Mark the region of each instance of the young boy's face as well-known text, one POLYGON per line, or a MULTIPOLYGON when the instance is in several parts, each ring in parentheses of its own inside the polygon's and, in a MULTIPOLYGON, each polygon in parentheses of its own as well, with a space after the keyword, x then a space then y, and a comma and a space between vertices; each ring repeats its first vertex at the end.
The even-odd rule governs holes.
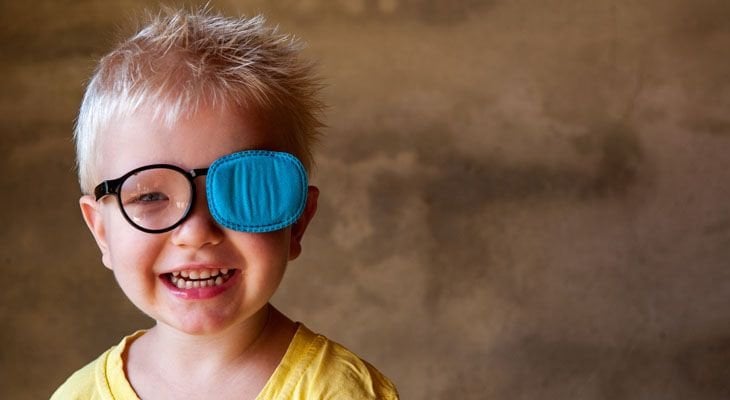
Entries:
MULTIPOLYGON (((111 269, 124 292, 137 307, 160 323, 191 334, 212 333, 246 321, 264 306, 272 297, 282 278, 288 261, 298 256, 303 232, 316 209, 317 189, 310 188, 304 215, 293 226, 269 233, 246 233, 226 229, 218 225, 209 213, 205 192, 205 177, 197 177, 195 181, 197 196, 192 212, 183 223, 168 232, 152 234, 140 231, 125 220, 113 195, 96 201, 90 194, 80 199, 82 213, 101 250, 103 263, 111 269), (178 288, 170 282, 171 274, 223 276, 226 268, 230 278, 218 286, 204 290, 178 288)), ((199 112, 168 127, 152 119, 150 114, 142 112, 116 122, 105 134, 100 147, 98 174, 104 180, 117 178, 138 167, 160 163, 176 165, 186 170, 208 167, 217 158, 238 151, 250 149, 283 150, 278 137, 260 124, 255 116, 203 109, 199 112)))

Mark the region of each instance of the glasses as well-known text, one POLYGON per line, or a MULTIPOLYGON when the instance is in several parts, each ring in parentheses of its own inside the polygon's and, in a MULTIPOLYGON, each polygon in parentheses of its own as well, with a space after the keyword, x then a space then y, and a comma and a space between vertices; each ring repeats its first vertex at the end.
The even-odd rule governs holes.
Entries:
POLYGON ((124 218, 134 227, 144 232, 151 233, 161 233, 169 231, 180 225, 189 216, 195 202, 196 194, 195 178, 207 175, 209 168, 195 169, 188 171, 173 165, 163 164, 154 164, 135 169, 116 179, 104 181, 95 188, 94 194, 97 201, 108 195, 115 195, 124 218))
POLYGON ((194 179, 200 176, 207 176, 205 186, 209 211, 217 223, 223 227, 241 232, 260 233, 282 229, 296 222, 304 211, 308 190, 308 181, 305 168, 296 157, 288 153, 264 150, 246 150, 224 156, 214 161, 208 168, 185 170, 174 165, 158 164, 144 166, 133 170, 116 179, 104 181, 95 188, 94 194, 97 201, 108 195, 115 195, 124 218, 134 227, 146 233, 161 233, 169 231, 181 224, 190 214, 195 203, 196 189, 194 179))

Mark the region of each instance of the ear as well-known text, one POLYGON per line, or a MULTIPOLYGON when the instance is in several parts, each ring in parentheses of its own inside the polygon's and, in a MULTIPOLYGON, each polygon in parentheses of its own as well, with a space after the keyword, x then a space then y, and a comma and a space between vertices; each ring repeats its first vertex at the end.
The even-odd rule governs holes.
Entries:
POLYGON ((109 252, 104 221, 102 213, 99 208, 100 204, 90 195, 84 195, 79 200, 82 216, 93 236, 102 254, 102 262, 107 268, 112 269, 109 257, 109 252))
POLYGON ((319 189, 314 186, 309 186, 307 199, 304 211, 303 212, 298 221, 291 226, 291 235, 289 257, 289 261, 293 260, 299 256, 301 252, 301 242, 305 231, 309 223, 315 215, 317 208, 317 204, 319 193, 319 189))

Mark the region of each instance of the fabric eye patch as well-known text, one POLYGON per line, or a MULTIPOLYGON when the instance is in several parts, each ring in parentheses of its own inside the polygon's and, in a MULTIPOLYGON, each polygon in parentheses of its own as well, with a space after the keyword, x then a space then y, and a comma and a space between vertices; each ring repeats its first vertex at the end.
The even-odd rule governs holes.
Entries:
POLYGON ((303 212, 306 203, 308 184, 306 171, 300 161, 291 154, 280 152, 260 150, 249 150, 228 155, 218 159, 209 167, 206 180, 206 190, 209 209, 214 219, 221 225, 232 230, 255 233, 269 232, 282 229, 296 222, 303 212))

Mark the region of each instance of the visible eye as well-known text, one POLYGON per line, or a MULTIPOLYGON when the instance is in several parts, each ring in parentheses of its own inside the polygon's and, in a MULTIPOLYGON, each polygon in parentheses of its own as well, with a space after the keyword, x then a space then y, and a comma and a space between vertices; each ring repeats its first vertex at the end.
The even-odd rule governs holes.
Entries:
POLYGON ((147 202, 168 200, 168 198, 164 193, 158 192, 154 192, 150 193, 145 193, 140 195, 138 199, 138 201, 147 202))
POLYGON ((150 192, 148 193, 142 193, 132 198, 128 199, 126 203, 136 203, 138 204, 151 203, 169 200, 168 196, 161 192, 150 192))

